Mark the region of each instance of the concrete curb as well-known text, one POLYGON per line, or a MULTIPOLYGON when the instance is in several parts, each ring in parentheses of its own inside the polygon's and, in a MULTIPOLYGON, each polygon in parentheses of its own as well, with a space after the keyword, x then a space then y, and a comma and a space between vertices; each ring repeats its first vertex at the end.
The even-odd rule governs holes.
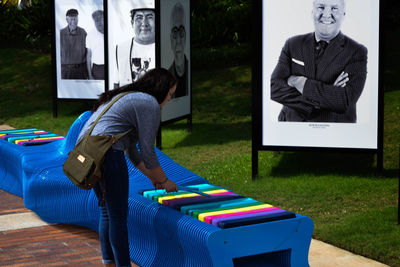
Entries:
POLYGON ((5 130, 14 129, 14 128, 6 124, 2 124, 1 126, 0 124, 0 130, 5 130))
POLYGON ((312 239, 310 248, 309 257, 309 263, 311 267, 345 266, 352 266, 375 267, 384 267, 389 265, 383 264, 373 260, 360 256, 339 248, 335 247, 331 245, 318 240, 312 239))
POLYGON ((37 227, 50 225, 52 225, 43 221, 33 212, 25 212, 27 213, 23 213, 9 214, 0 216, 0 231, 5 231, 21 229, 37 227))

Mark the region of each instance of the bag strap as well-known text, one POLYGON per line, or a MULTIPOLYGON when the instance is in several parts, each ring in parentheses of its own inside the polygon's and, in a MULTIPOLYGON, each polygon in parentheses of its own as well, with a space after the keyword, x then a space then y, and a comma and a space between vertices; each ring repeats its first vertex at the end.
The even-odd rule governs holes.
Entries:
MULTIPOLYGON (((101 117, 117 100, 126 95, 133 92, 125 92, 120 94, 116 97, 105 107, 97 118, 93 123, 89 130, 88 131, 85 135, 83 139, 87 139, 89 135, 90 135, 98 121, 101 117)), ((133 128, 125 132, 113 136, 113 143, 114 143, 127 134, 134 130, 133 128)))

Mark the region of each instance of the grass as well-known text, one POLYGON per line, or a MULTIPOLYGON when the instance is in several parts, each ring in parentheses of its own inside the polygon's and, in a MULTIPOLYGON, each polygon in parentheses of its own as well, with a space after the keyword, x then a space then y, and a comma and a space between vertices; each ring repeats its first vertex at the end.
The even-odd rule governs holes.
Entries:
MULTIPOLYGON (((209 70, 196 69, 193 73, 193 132, 187 133, 186 122, 182 121, 163 127, 162 141, 163 151, 180 164, 209 180, 211 183, 228 188, 240 194, 257 199, 312 218, 315 226, 314 237, 320 240, 393 266, 400 266, 400 227, 397 223, 397 201, 399 149, 400 93, 394 82, 388 83, 389 89, 385 94, 384 151, 384 175, 380 177, 376 176, 376 158, 370 155, 311 152, 260 152, 259 169, 259 177, 254 182, 251 178, 251 68, 247 65, 220 68, 209 70)), ((90 103, 74 102, 60 102, 59 107, 58 118, 52 118, 51 59, 48 54, 39 54, 23 50, 0 50, 0 122, 7 123, 15 128, 36 127, 65 135, 73 121, 81 112, 90 108, 90 103)))

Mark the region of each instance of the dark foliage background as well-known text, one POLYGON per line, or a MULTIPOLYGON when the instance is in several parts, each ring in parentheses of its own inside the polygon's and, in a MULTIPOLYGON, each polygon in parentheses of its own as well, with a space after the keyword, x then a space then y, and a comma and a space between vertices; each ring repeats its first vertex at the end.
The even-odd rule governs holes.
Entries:
POLYGON ((192 45, 195 47, 214 46, 228 43, 235 44, 245 43, 251 41, 252 21, 252 5, 250 0, 192 0, 192 45))
MULTIPOLYGON (((192 0, 192 42, 194 47, 205 47, 216 46, 224 44, 238 44, 251 41, 251 1, 247 0, 192 0)), ((31 0, 31 4, 29 8, 18 10, 14 0, 0 0, 0 24, 5 26, 0 33, 0 37, 3 41, 2 46, 14 47, 27 46, 45 51, 50 49, 52 19, 51 0, 31 0)))
MULTIPOLYGON (((192 44, 194 48, 198 48, 213 47, 223 45, 238 45, 251 42, 252 28, 252 0, 191 0, 192 10, 192 44)), ((52 19, 51 0, 31 0, 31 4, 29 8, 18 10, 15 4, 16 0, 0 0, 0 22, 3 26, 0 36, 3 46, 14 46, 25 45, 44 50, 48 50, 51 36, 52 19)), ((400 28, 400 1, 396 0, 380 0, 384 2, 384 16, 385 30, 394 30, 400 28)))
POLYGON ((51 22, 52 14, 50 8, 50 0, 31 0, 31 4, 29 8, 19 10, 15 2, 11 0, 0 0, 0 25, 4 26, 0 32, 1 45, 8 47, 29 47, 35 49, 46 51, 50 51, 52 20, 51 22))

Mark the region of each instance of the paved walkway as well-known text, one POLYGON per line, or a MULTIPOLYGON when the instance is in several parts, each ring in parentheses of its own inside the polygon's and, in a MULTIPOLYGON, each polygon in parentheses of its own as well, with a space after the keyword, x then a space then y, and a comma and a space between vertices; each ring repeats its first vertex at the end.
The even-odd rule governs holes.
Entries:
MULTIPOLYGON (((8 193, 0 189, 0 266, 77 266, 103 266, 101 263, 101 253, 98 235, 95 231, 85 228, 76 226, 61 224, 50 225, 42 221, 35 213, 30 210, 25 208, 22 198, 8 193)), ((388 266, 351 253, 320 241, 313 239, 311 243, 309 258, 310 267, 337 267, 335 266, 373 267, 388 266)), ((9 125, 0 125, 0 130, 9 129, 9 125)))
POLYGON ((31 211, 24 207, 23 199, 0 189, 0 266, 75 266, 102 266, 101 261, 101 255, 98 234, 94 231, 81 227, 61 224, 49 225, 41 220, 31 211))

